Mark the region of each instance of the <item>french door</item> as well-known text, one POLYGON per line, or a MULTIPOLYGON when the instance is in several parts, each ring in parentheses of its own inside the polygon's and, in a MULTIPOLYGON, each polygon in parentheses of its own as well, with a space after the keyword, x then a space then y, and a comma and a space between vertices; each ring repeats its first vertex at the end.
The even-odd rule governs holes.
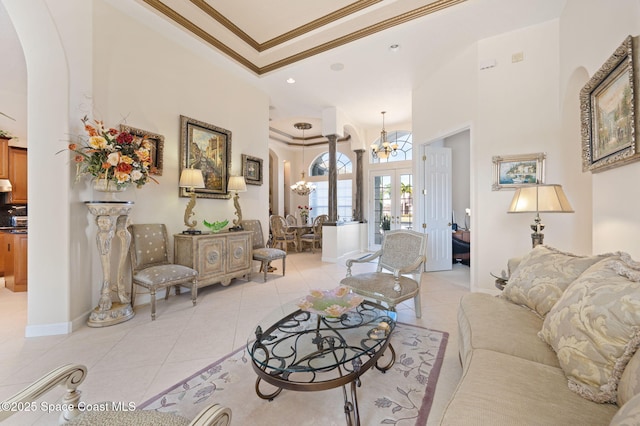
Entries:
POLYGON ((404 229, 411 229, 413 224, 413 177, 411 169, 396 169, 392 170, 379 170, 370 172, 370 183, 371 193, 369 198, 370 202, 368 217, 369 227, 369 242, 373 249, 378 248, 382 241, 382 236, 385 230, 404 229))

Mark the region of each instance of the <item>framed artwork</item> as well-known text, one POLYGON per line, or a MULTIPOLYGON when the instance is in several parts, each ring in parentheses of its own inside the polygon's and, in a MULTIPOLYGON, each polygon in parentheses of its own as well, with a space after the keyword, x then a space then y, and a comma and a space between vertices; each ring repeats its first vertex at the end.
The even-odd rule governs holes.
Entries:
POLYGON ((120 131, 130 133, 138 143, 141 141, 147 140, 151 145, 151 165, 149 174, 156 175, 162 175, 163 169, 163 160, 164 136, 136 128, 125 125, 120 125, 120 131))
POLYGON ((493 162, 494 166, 492 190, 513 189, 524 185, 539 184, 544 183, 544 172, 546 153, 527 154, 506 156, 493 156, 493 162))
POLYGON ((620 166, 640 159, 637 137, 638 126, 636 113, 638 84, 637 37, 628 36, 605 63, 593 76, 581 90, 580 95, 582 149, 583 171, 597 172, 620 166))
MULTIPOLYGON (((232 135, 231 131, 181 115, 181 173, 184 168, 193 167, 202 171, 206 188, 195 189, 196 197, 226 199, 230 198, 227 186, 231 164, 231 149, 232 135)), ((187 188, 180 188, 180 196, 188 198, 187 188)))
POLYGON ((259 158, 246 155, 242 153, 242 173, 244 177, 247 184, 258 185, 263 185, 263 160, 259 158))

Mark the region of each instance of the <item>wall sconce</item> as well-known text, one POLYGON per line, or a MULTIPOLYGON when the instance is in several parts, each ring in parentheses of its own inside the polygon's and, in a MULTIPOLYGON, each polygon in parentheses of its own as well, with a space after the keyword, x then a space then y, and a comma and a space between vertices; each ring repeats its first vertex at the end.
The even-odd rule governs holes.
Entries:
POLYGON ((184 222, 187 229, 181 233, 186 234, 201 234, 201 231, 194 229, 197 223, 194 219, 191 223, 190 219, 194 214, 193 208, 194 209, 196 202, 196 195, 195 188, 205 188, 204 180, 202 172, 200 169, 196 169, 192 168, 184 169, 181 174, 179 183, 179 187, 186 188, 191 192, 190 199, 185 210, 184 217, 184 222))

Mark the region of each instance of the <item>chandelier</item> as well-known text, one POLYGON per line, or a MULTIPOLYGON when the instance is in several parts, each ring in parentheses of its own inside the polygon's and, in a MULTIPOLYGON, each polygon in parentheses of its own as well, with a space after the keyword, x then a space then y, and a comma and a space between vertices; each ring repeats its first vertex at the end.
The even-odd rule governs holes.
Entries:
POLYGON ((390 155, 393 156, 397 155, 398 144, 394 142, 393 144, 389 144, 387 137, 387 133, 384 126, 384 117, 385 111, 381 112, 382 116, 382 128, 379 145, 374 142, 371 146, 373 158, 377 158, 384 159, 388 158, 390 155))
MULTIPOLYGON (((316 187, 310 183, 305 181, 305 172, 303 171, 301 173, 301 180, 290 186, 291 190, 297 194, 301 196, 306 196, 315 191, 316 187)), ((294 127, 299 130, 302 130, 303 134, 302 157, 303 170, 305 166, 304 155, 304 151, 305 141, 304 134, 305 130, 311 129, 312 125, 309 123, 300 122, 302 123, 295 123, 294 127)))

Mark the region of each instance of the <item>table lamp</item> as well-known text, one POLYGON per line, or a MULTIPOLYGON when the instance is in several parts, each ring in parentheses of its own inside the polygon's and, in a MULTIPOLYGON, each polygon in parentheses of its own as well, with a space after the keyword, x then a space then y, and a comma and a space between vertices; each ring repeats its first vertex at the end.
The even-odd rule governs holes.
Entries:
POLYGON ((537 213, 531 228, 534 232, 531 235, 533 248, 543 243, 544 234, 541 232, 544 228, 544 224, 541 223, 540 212, 557 213, 572 213, 574 212, 561 186, 557 184, 538 184, 519 187, 515 193, 507 213, 537 213))
POLYGON ((241 208, 239 204, 239 192, 246 192, 247 189, 244 177, 242 176, 230 176, 228 184, 228 191, 235 191, 234 204, 236 211, 235 213, 238 218, 233 220, 234 227, 229 229, 237 231, 243 229, 241 225, 242 217, 242 213, 241 208))
POLYGON ((182 171, 179 183, 179 187, 186 188, 191 192, 190 199, 185 210, 184 219, 185 226, 187 226, 186 230, 181 233, 186 234, 199 234, 202 232, 194 228, 198 222, 194 220, 190 222, 190 218, 194 215, 194 209, 196 202, 196 195, 195 188, 205 188, 204 180, 202 172, 200 169, 195 169, 192 167, 182 171))

